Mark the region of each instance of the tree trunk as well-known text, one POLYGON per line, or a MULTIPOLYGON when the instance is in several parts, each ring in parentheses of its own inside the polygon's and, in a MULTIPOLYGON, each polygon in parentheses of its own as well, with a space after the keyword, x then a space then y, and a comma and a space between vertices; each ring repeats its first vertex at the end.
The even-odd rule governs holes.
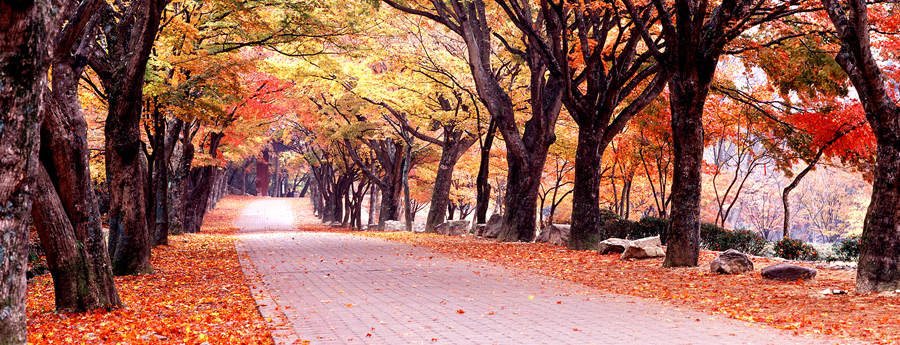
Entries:
POLYGON ((151 272, 150 249, 153 239, 148 228, 147 215, 147 161, 141 151, 141 137, 140 128, 144 79, 147 64, 160 23, 160 17, 167 0, 146 0, 133 2, 126 8, 114 8, 109 3, 105 4, 107 12, 105 23, 101 25, 106 35, 107 49, 96 49, 90 64, 100 78, 107 95, 108 113, 104 129, 106 169, 109 184, 110 198, 109 222, 110 226, 110 254, 113 264, 113 272, 117 275, 127 275, 151 272), (115 9, 126 11, 135 19, 117 21, 115 9))
POLYGON ((268 196, 269 174, 268 168, 269 156, 268 150, 262 151, 262 156, 257 159, 256 168, 256 186, 257 196, 268 196))
POLYGON ((46 170, 41 165, 35 175, 36 185, 32 214, 39 237, 46 254, 54 285, 55 304, 58 312, 83 312, 101 308, 108 308, 122 305, 113 282, 104 282, 105 278, 111 280, 112 274, 108 263, 96 270, 90 259, 89 247, 81 245, 81 241, 75 236, 75 232, 46 170))
POLYGON ((491 187, 489 180, 490 160, 490 153, 495 135, 496 131, 496 122, 491 118, 483 144, 480 150, 480 157, 479 170, 476 179, 476 203, 475 224, 486 224, 487 220, 487 213, 490 201, 491 187))
MULTIPOLYGON (((188 188, 185 192, 185 198, 184 219, 183 226, 186 233, 195 233, 199 232, 210 200, 210 195, 216 181, 218 168, 214 165, 209 165, 205 166, 192 168, 188 180, 188 188)), ((220 140, 224 135, 221 133, 210 133, 209 151, 215 161, 220 140)))
POLYGON ((602 172, 599 168, 602 163, 602 155, 606 147, 605 143, 601 144, 603 131, 593 126, 583 126, 579 128, 574 167, 574 180, 572 204, 572 218, 570 237, 568 248, 575 250, 595 250, 598 242, 602 240, 600 232, 602 226, 600 218, 599 193, 602 172))
MULTIPOLYGON (((673 182, 671 193, 673 200, 679 201, 671 205, 671 224, 667 239, 667 252, 663 266, 668 267, 693 267, 699 265, 700 225, 701 177, 703 142, 702 114, 711 79, 701 80, 687 78, 683 75, 676 74, 669 84, 672 119, 674 162, 673 182)), ((712 64, 709 68, 714 69, 716 64, 712 64)), ((713 74, 708 72, 709 77, 713 74)))
MULTIPOLYGON (((431 202, 425 226, 425 232, 430 233, 434 233, 437 226, 444 223, 448 207, 453 173, 455 166, 462 155, 474 142, 474 140, 460 140, 456 138, 453 140, 445 140, 438 168, 435 179, 431 202)), ((451 133, 445 133, 446 136, 451 136, 451 133)))
POLYGON ((900 288, 900 239, 897 235, 897 230, 900 226, 900 144, 900 108, 888 91, 894 85, 887 82, 872 52, 869 34, 870 30, 865 1, 857 0, 846 1, 821 0, 841 40, 842 46, 836 57, 837 61, 849 76, 858 93, 869 123, 876 137, 877 149, 872 198, 865 218, 861 240, 861 249, 857 273, 857 293, 866 293, 890 291, 900 288))
POLYGON ((0 308, 2 312, 0 319, 0 341, 11 344, 25 344, 27 340, 26 311, 26 276, 28 248, 28 217, 31 210, 32 176, 36 168, 39 143, 39 128, 41 121, 44 91, 47 87, 48 53, 47 49, 52 21, 50 1, 10 1, 2 0, 0 4, 0 120, 3 124, 0 128, 0 176, 0 217, 0 246, 5 252, 0 258, 0 308))
MULTIPOLYGON (((56 291, 56 299, 81 300, 62 307, 75 313, 102 308, 118 307, 122 305, 113 277, 107 244, 104 239, 98 203, 90 173, 87 126, 77 94, 78 79, 85 67, 78 58, 64 54, 52 66, 52 89, 46 96, 45 114, 41 132, 42 144, 41 156, 42 167, 51 182, 50 188, 40 191, 46 196, 35 199, 35 208, 47 211, 56 209, 56 205, 37 205, 43 202, 59 200, 63 213, 59 215, 43 215, 44 219, 52 220, 53 224, 49 226, 71 229, 75 241, 82 243, 86 251, 84 264, 90 266, 79 269, 91 271, 90 279, 83 281, 82 291, 96 294, 88 299, 75 295, 66 297, 59 294, 73 291, 56 291)), ((48 232, 48 241, 68 241, 63 238, 53 238, 58 232, 48 232)))

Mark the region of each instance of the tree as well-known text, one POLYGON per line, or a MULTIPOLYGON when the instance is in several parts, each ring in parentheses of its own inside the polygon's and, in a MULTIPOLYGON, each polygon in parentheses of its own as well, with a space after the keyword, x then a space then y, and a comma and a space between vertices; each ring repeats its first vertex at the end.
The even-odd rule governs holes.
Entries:
MULTIPOLYGON (((517 123, 513 100, 501 84, 493 64, 492 26, 488 21, 488 8, 483 0, 465 1, 453 0, 449 2, 429 1, 430 6, 407 7, 395 1, 385 0, 388 5, 404 12, 425 17, 443 25, 461 37, 466 44, 468 60, 479 98, 497 125, 498 130, 503 136, 509 157, 503 230, 497 239, 509 241, 532 241, 535 235, 537 200, 543 168, 549 147, 555 139, 554 128, 562 105, 560 92, 563 81, 555 74, 547 74, 548 68, 533 45, 537 43, 525 34, 520 35, 522 43, 526 45, 525 51, 507 46, 513 53, 526 62, 529 72, 531 117, 525 122, 524 129, 520 129, 517 123)), ((530 11, 526 11, 528 24, 543 27, 545 16, 532 17, 530 11)))
MULTIPOLYGON (((822 0, 821 2, 841 41, 841 49, 834 57, 848 75, 856 90, 866 114, 866 118, 876 137, 877 148, 872 197, 863 229, 860 258, 857 273, 857 291, 861 293, 888 291, 900 288, 900 238, 895 235, 900 224, 900 176, 896 172, 900 167, 900 106, 892 97, 893 88, 880 68, 871 46, 869 10, 865 1, 859 0, 838 1, 832 0, 822 0)), ((890 8, 896 10, 895 4, 886 4, 890 8)))
MULTIPOLYGON (((598 240, 597 235, 602 225, 599 206, 600 170, 604 152, 617 134, 621 133, 628 121, 661 93, 669 76, 652 61, 653 53, 642 48, 640 30, 620 5, 589 1, 582 4, 563 1, 556 3, 540 1, 540 16, 533 20, 529 3, 522 4, 518 1, 499 1, 498 3, 520 30, 526 34, 530 49, 542 60, 549 72, 562 80, 563 102, 579 129, 574 168, 575 175, 572 205, 572 225, 569 249, 592 249, 598 240), (536 28, 546 31, 543 35, 536 28)), ((636 10, 649 19, 650 5, 636 10)))
POLYGON ((639 15, 631 0, 625 0, 626 5, 640 27, 645 43, 657 59, 672 76, 668 84, 673 136, 674 166, 672 196, 677 202, 672 204, 670 229, 664 267, 697 266, 699 257, 700 204, 701 196, 701 171, 703 160, 703 111, 715 74, 719 59, 725 50, 725 46, 750 27, 806 10, 804 6, 797 6, 800 1, 738 0, 727 0, 715 5, 704 1, 676 0, 670 9, 665 0, 653 0, 661 25, 661 32, 667 45, 675 48, 664 57, 655 39, 651 37, 649 28, 639 15))
POLYGON ((0 306, 4 311, 0 323, 0 341, 11 344, 25 344, 27 340, 25 305, 26 291, 26 258, 28 254, 28 214, 31 208, 31 194, 34 187, 32 175, 37 165, 37 151, 39 143, 39 134, 49 63, 48 47, 53 30, 53 19, 50 1, 0 1, 0 86, 0 120, 4 124, 0 130, 0 149, 4 153, 0 159, 0 204, 5 205, 0 211, 0 246, 5 253, 0 260, 0 278, 3 282, 0 286, 0 306))
POLYGON ((64 27, 54 28, 59 34, 49 43, 53 48, 51 59, 51 87, 46 91, 43 121, 41 125, 41 147, 38 167, 35 173, 37 184, 32 215, 43 247, 47 249, 47 260, 53 277, 57 311, 76 312, 122 306, 113 278, 107 245, 103 237, 100 213, 90 174, 87 125, 78 93, 78 84, 86 65, 89 44, 93 39, 99 17, 96 12, 99 1, 79 2, 62 3, 57 9, 59 18, 69 18, 64 27))
POLYGON ((160 23, 161 13, 170 0, 136 0, 113 4, 103 3, 101 8, 103 40, 95 43, 88 63, 100 79, 108 101, 108 112, 104 132, 106 140, 105 149, 106 166, 110 195, 109 225, 110 229, 109 249, 115 275, 126 275, 148 273, 153 270, 149 260, 152 240, 147 223, 147 162, 141 151, 140 121, 142 112, 144 78, 147 64, 160 23))

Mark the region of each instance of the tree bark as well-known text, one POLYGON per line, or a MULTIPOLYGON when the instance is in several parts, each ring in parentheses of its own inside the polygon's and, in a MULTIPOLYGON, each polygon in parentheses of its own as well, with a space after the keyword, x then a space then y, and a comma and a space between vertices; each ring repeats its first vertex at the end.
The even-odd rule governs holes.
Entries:
POLYGON ((264 150, 261 156, 262 157, 258 157, 256 165, 256 186, 257 196, 268 196, 269 175, 268 166, 269 158, 269 154, 268 150, 264 150))
POLYGON ((900 153, 900 106, 891 98, 885 78, 871 50, 866 2, 859 0, 842 1, 822 0, 823 5, 841 40, 841 48, 835 58, 848 75, 857 92, 869 123, 875 134, 877 146, 872 198, 864 221, 857 275, 857 292, 864 293, 891 291, 900 288, 900 239, 897 235, 897 230, 900 226, 900 153))
POLYGON ((489 207, 491 191, 491 186, 489 181, 490 165, 490 153, 495 135, 496 131, 496 122, 491 118, 484 141, 480 149, 480 153, 479 170, 476 179, 476 201, 475 224, 486 224, 487 220, 487 212, 489 207))
POLYGON ((455 167, 462 155, 475 142, 474 138, 463 138, 463 133, 459 131, 452 131, 445 127, 445 138, 442 146, 442 150, 431 199, 431 204, 427 216, 425 227, 425 232, 433 233, 438 225, 442 224, 446 219, 446 211, 448 207, 453 173, 455 167))
POLYGON ((103 25, 106 40, 105 49, 101 49, 98 42, 90 62, 91 66, 97 73, 107 94, 108 114, 104 131, 106 140, 105 145, 106 170, 109 184, 110 198, 109 222, 110 226, 110 254, 113 264, 113 272, 117 275, 129 275, 151 272, 150 249, 153 239, 148 228, 147 215, 147 161, 141 151, 140 121, 141 117, 144 77, 151 50, 159 27, 161 14, 168 0, 144 0, 131 2, 124 13, 117 13, 110 3, 104 4, 105 18, 103 25), (124 15, 128 20, 119 20, 124 15))
MULTIPOLYGON (((185 196, 184 219, 183 226, 186 233, 197 233, 199 232, 210 201, 210 196, 216 181, 218 167, 213 164, 205 166, 197 167, 193 167, 188 178, 188 187, 185 192, 185 196)), ((224 135, 221 133, 214 132, 210 133, 209 144, 209 152, 215 161, 219 144, 224 135)))
POLYGON ((26 295, 26 275, 28 248, 28 216, 32 206, 33 174, 36 168, 39 143, 39 128, 44 105, 43 98, 47 83, 47 72, 49 64, 48 44, 52 20, 50 1, 19 1, 1 0, 0 5, 0 120, 3 124, 0 128, 0 176, 0 210, 0 247, 5 255, 0 255, 0 306, 3 311, 0 320, 0 339, 6 344, 26 344, 27 338, 25 305, 26 295))
POLYGON ((599 199, 599 192, 601 180, 600 169, 603 153, 607 145, 601 142, 602 132, 592 126, 579 126, 574 168, 574 179, 570 238, 568 248, 575 250, 586 250, 595 249, 598 241, 603 240, 598 238, 601 227, 599 199))
MULTIPOLYGON (((35 174, 47 174, 47 181, 53 181, 40 188, 41 197, 35 198, 34 218, 53 220, 48 222, 35 222, 36 228, 49 227, 42 239, 46 246, 67 245, 70 237, 83 245, 84 260, 72 260, 70 255, 65 262, 47 263, 58 267, 67 267, 54 275, 54 281, 78 279, 81 285, 79 289, 56 290, 57 309, 73 312, 79 312, 122 306, 113 278, 107 244, 104 239, 98 202, 90 175, 89 152, 87 140, 87 126, 78 95, 78 81, 86 65, 87 46, 93 39, 93 35, 83 33, 94 28, 97 17, 91 15, 99 3, 88 1, 62 9, 59 15, 74 18, 64 29, 67 33, 56 40, 52 68, 52 86, 45 97, 44 119, 41 126, 41 143, 40 158, 42 167, 35 174), (89 272, 76 277, 59 276, 67 271, 76 272, 89 272), (78 263, 85 267, 74 267, 78 263), (72 231, 64 234, 63 229, 72 231), (45 202, 54 204, 41 205, 45 202)), ((62 281, 61 288, 70 284, 62 281)))

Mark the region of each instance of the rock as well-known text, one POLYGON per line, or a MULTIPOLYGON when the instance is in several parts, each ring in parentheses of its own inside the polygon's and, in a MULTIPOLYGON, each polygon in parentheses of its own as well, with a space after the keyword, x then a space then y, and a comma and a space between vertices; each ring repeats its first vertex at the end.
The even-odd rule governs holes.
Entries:
POLYGON ((626 247, 630 245, 632 241, 627 240, 618 238, 609 238, 598 243, 597 250, 599 254, 618 253, 622 253, 625 251, 626 247))
POLYGON ((498 214, 493 214, 489 219, 486 228, 485 232, 483 233, 483 237, 488 238, 497 238, 502 230, 502 216, 498 214))
POLYGON ((540 234, 535 240, 535 242, 542 243, 547 243, 560 246, 567 246, 570 236, 570 225, 552 224, 543 229, 540 234))
POLYGON ((754 270, 753 264, 749 259, 749 257, 745 254, 733 249, 728 249, 711 262, 710 267, 710 271, 713 273, 736 274, 741 274, 751 272, 754 270))
POLYGON ((661 241, 659 236, 652 236, 631 241, 631 244, 638 247, 647 247, 654 246, 661 247, 661 241))
POLYGON ((761 274, 763 278, 782 281, 786 281, 805 280, 814 278, 816 275, 816 270, 811 268, 804 267, 791 264, 784 263, 769 266, 762 269, 761 274))
POLYGON ((413 232, 418 233, 424 233, 425 231, 425 224, 421 222, 414 222, 413 225, 413 232))
POLYGON ((393 220, 386 220, 385 223, 384 227, 384 231, 389 231, 393 232, 398 231, 404 231, 406 230, 405 226, 405 222, 401 221, 393 220))
POLYGON ((469 225, 470 222, 467 220, 452 220, 441 224, 436 227, 435 229, 438 234, 449 236, 460 236, 464 235, 468 233, 469 225))
POLYGON ((629 245, 625 249, 620 258, 621 260, 628 259, 640 259, 651 258, 664 257, 665 253, 662 248, 663 247, 653 245, 649 246, 641 247, 642 246, 629 245))
POLYGON ((478 237, 482 237, 487 227, 487 225, 485 224, 475 224, 474 231, 474 236, 478 237))

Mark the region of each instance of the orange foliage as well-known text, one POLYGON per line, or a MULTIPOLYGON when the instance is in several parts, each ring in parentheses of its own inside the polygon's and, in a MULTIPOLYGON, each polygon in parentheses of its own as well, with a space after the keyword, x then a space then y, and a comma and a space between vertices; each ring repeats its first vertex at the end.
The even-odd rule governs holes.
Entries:
POLYGON ((29 342, 34 344, 71 343, 105 344, 110 343, 146 344, 199 344, 205 342, 215 344, 271 344, 270 331, 260 315, 241 269, 234 246, 235 239, 229 234, 237 230, 230 224, 250 199, 235 197, 221 201, 218 208, 207 215, 201 233, 170 237, 170 246, 157 247, 153 252, 152 264, 155 269, 153 274, 116 278, 116 284, 126 307, 108 312, 102 310, 80 314, 58 314, 54 312, 54 300, 52 280, 48 274, 30 281, 27 302, 29 342))

